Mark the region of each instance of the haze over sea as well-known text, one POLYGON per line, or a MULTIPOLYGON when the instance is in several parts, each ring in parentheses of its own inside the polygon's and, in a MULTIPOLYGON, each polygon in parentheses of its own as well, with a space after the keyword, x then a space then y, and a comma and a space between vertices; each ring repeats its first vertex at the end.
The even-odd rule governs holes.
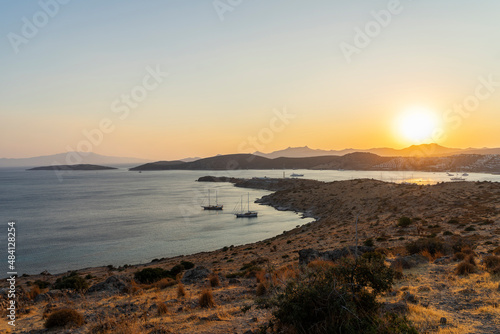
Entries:
MULTIPOLYGON (((93 266, 134 264, 150 262, 154 258, 168 257, 218 249, 226 246, 243 244, 266 239, 311 221, 311 217, 303 219, 295 213, 278 211, 270 207, 254 204, 254 200, 270 193, 268 191, 238 188, 228 183, 207 183, 195 182, 199 177, 207 175, 245 177, 283 177, 283 170, 205 171, 184 171, 130 172, 125 168, 109 171, 83 171, 65 172, 61 183, 53 171, 26 171, 21 168, 0 169, 0 183, 2 187, 0 194, 0 218, 6 229, 8 220, 17 221, 16 260, 18 273, 36 274, 46 270, 52 273, 59 273, 93 266), (233 213, 240 210, 239 203, 243 195, 245 208, 247 192, 249 193, 251 209, 259 211, 259 217, 254 219, 236 219, 233 213), (212 190, 212 204, 216 189, 220 203, 224 205, 224 212, 204 211, 200 206, 207 203, 207 191, 212 190)), ((322 171, 299 170, 285 171, 288 177, 292 172, 304 174, 306 178, 324 181, 345 180, 357 178, 372 178, 395 182, 410 181, 422 184, 449 181, 450 177, 444 173, 407 172, 343 171, 322 171)), ((500 181, 500 175, 472 174, 467 177, 468 181, 500 181)), ((2 263, 2 271, 7 272, 6 263, 2 263)))

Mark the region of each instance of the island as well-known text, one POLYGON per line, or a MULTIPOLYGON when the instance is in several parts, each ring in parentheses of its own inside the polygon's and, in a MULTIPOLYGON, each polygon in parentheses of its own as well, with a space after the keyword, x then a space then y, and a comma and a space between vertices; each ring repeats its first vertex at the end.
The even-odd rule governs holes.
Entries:
POLYGON ((44 166, 27 169, 30 171, 48 170, 50 171, 54 170, 59 171, 87 171, 110 170, 114 170, 119 168, 96 165, 88 164, 77 164, 75 165, 60 165, 44 166))

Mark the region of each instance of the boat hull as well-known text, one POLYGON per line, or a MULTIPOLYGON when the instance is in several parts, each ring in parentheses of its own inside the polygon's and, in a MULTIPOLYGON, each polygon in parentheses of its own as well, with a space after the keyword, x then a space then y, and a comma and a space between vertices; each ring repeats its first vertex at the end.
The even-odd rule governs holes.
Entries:
POLYGON ((223 206, 221 205, 217 205, 213 206, 203 206, 204 211, 205 210, 218 211, 223 210, 223 206))
POLYGON ((239 213, 235 214, 236 216, 236 218, 253 218, 257 217, 258 213, 256 212, 247 212, 245 213, 239 213))

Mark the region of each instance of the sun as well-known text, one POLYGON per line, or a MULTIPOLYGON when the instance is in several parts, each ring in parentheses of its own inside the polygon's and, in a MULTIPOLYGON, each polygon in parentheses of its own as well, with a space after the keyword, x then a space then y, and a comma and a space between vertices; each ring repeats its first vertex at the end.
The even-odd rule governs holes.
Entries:
POLYGON ((438 119, 435 113, 430 109, 418 107, 414 107, 403 112, 398 118, 396 127, 400 135, 413 144, 421 144, 432 140, 433 134, 438 125, 438 119))

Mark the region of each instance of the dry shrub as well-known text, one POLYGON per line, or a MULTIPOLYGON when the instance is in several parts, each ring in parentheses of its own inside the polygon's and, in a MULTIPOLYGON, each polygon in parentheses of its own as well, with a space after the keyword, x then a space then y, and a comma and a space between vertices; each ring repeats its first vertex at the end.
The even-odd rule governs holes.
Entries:
POLYGON ((211 274, 209 277, 210 286, 213 288, 216 287, 220 286, 220 282, 219 278, 217 274, 211 274))
POLYGON ((255 276, 257 283, 260 283, 265 281, 265 276, 266 272, 263 270, 257 272, 256 271, 255 276))
POLYGON ((327 261, 318 259, 310 262, 307 266, 309 268, 313 270, 322 269, 326 269, 332 267, 336 265, 331 261, 327 261))
POLYGON ((276 285, 279 284, 286 284, 288 280, 296 278, 298 275, 298 268, 293 266, 294 265, 289 265, 280 268, 271 273, 271 280, 272 284, 276 285))
POLYGON ((475 255, 475 253, 471 248, 470 246, 464 246, 463 248, 462 246, 461 252, 468 255, 475 255))
POLYGON ((215 304, 214 299, 212 293, 212 291, 208 289, 204 289, 201 294, 199 299, 199 303, 202 308, 208 308, 215 307, 215 304))
POLYGON ((41 292, 41 291, 38 285, 34 285, 28 293, 27 297, 32 300, 38 296, 41 292))
POLYGON ((182 298, 186 296, 186 292, 184 286, 180 281, 177 286, 177 296, 178 298, 182 298))
POLYGON ((137 284, 136 282, 132 280, 130 284, 129 284, 124 288, 124 292, 128 294, 133 295, 139 293, 141 289, 137 284))
POLYGON ((476 263, 473 255, 471 253, 469 256, 468 254, 464 260, 464 262, 468 263, 474 266, 476 266, 476 263))
POLYGON ((457 261, 461 261, 465 259, 466 255, 466 254, 462 252, 458 252, 454 254, 453 260, 457 261))
POLYGON ((176 281, 170 278, 164 278, 159 281, 155 283, 154 282, 155 287, 162 290, 172 286, 176 284, 176 281))
POLYGON ((472 273, 476 272, 476 266, 464 261, 458 264, 455 270, 455 274, 459 275, 466 276, 472 273))
POLYGON ((489 255, 484 258, 483 262, 487 269, 490 270, 496 267, 500 266, 500 256, 493 255, 489 255))
POLYGON ((434 261, 435 257, 426 249, 424 250, 420 253, 420 254, 425 257, 431 262, 434 261))
POLYGON ((68 308, 64 308, 55 311, 49 315, 44 325, 47 329, 58 327, 67 327, 65 326, 74 327, 78 327, 84 325, 84 317, 80 313, 73 309, 68 308))
POLYGON ((165 303, 161 302, 159 303, 157 303, 157 314, 158 316, 162 316, 166 314, 168 314, 168 309, 165 303))
POLYGON ((268 289, 267 289, 266 285, 262 282, 258 284, 256 291, 256 295, 258 296, 262 296, 266 294, 268 289))

